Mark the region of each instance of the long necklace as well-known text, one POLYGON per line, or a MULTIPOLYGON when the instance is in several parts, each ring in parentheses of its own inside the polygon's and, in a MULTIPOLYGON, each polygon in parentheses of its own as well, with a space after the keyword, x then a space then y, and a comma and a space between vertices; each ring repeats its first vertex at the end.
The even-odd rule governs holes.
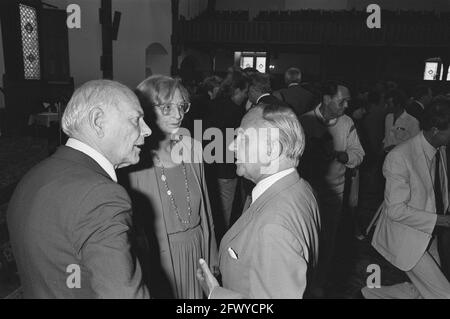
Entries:
POLYGON ((178 219, 183 226, 190 224, 191 217, 192 213, 192 211, 190 203, 190 193, 189 189, 188 184, 186 169, 185 165, 183 161, 181 163, 183 171, 186 191, 186 197, 188 209, 188 218, 187 220, 183 220, 180 215, 179 212, 178 208, 175 202, 175 199, 173 193, 170 189, 168 184, 164 166, 161 161, 158 155, 155 152, 155 157, 158 162, 159 162, 161 171, 161 179, 163 182, 165 186, 167 195, 168 195, 176 215, 178 219))

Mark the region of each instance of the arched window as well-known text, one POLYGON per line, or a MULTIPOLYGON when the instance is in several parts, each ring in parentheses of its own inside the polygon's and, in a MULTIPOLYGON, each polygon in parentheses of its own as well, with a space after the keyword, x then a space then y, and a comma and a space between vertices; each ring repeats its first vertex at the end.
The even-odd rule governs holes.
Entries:
POLYGON ((267 67, 267 53, 265 52, 235 52, 235 60, 238 59, 240 67, 243 69, 250 67, 250 68, 254 68, 260 72, 262 73, 266 73, 267 67))
POLYGON ((24 69, 24 78, 27 80, 39 80, 41 77, 40 63, 38 31, 37 12, 36 8, 22 4, 19 5, 20 15, 21 36, 22 46, 24 69))
POLYGON ((164 56, 165 56, 169 55, 167 51, 161 43, 155 42, 151 44, 146 48, 146 62, 145 69, 146 77, 150 77, 153 73, 152 69, 153 70, 158 69, 157 66, 163 62, 164 56))

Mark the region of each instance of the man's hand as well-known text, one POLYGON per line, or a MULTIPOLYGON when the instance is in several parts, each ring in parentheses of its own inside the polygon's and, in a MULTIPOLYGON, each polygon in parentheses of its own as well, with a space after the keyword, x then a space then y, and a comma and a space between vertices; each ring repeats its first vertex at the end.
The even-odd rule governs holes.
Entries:
POLYGON ((335 151, 335 157, 337 161, 343 164, 345 164, 347 163, 349 159, 348 154, 344 151, 335 151))
POLYGON ((211 292, 217 287, 219 287, 219 284, 217 280, 211 272, 205 260, 203 259, 199 259, 199 262, 200 268, 197 269, 197 273, 196 275, 201 285, 202 289, 205 294, 205 295, 209 297, 211 292))

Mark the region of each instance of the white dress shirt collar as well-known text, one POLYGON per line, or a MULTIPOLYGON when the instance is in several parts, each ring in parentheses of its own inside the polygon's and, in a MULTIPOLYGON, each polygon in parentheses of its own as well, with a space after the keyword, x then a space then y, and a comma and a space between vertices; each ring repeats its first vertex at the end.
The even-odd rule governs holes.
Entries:
POLYGON ((270 95, 270 93, 265 93, 263 94, 257 99, 256 103, 257 105, 262 97, 270 95))
POLYGON ((295 86, 299 85, 299 83, 295 82, 291 83, 288 85, 288 87, 295 86))
POLYGON ((416 103, 420 105, 420 106, 424 111, 425 107, 424 104, 417 100, 415 100, 416 103))
POLYGON ((339 118, 335 118, 330 120, 326 120, 322 114, 320 110, 322 103, 320 103, 316 108, 314 111, 317 117, 324 123, 329 126, 335 125, 337 123, 338 119, 339 118))
POLYGON ((295 171, 295 168, 289 168, 276 173, 263 179, 263 180, 259 181, 253 189, 252 192, 252 205, 256 200, 256 199, 262 195, 267 189, 275 183, 282 178, 295 171))
POLYGON ((113 166, 108 159, 101 154, 97 151, 88 145, 74 138, 69 138, 66 144, 66 146, 70 147, 83 153, 90 157, 99 164, 104 171, 110 176, 113 181, 117 182, 117 177, 113 166))

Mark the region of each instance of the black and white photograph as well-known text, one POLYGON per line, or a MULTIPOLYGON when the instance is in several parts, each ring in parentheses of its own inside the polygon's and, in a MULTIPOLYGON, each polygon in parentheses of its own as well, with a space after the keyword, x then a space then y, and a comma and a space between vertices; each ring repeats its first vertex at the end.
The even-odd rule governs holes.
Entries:
POLYGON ((169 316, 225 318, 230 314, 283 317, 282 312, 298 304, 280 304, 280 299, 450 299, 450 146, 450 37, 450 0, 0 0, 0 299, 149 299, 169 316))

